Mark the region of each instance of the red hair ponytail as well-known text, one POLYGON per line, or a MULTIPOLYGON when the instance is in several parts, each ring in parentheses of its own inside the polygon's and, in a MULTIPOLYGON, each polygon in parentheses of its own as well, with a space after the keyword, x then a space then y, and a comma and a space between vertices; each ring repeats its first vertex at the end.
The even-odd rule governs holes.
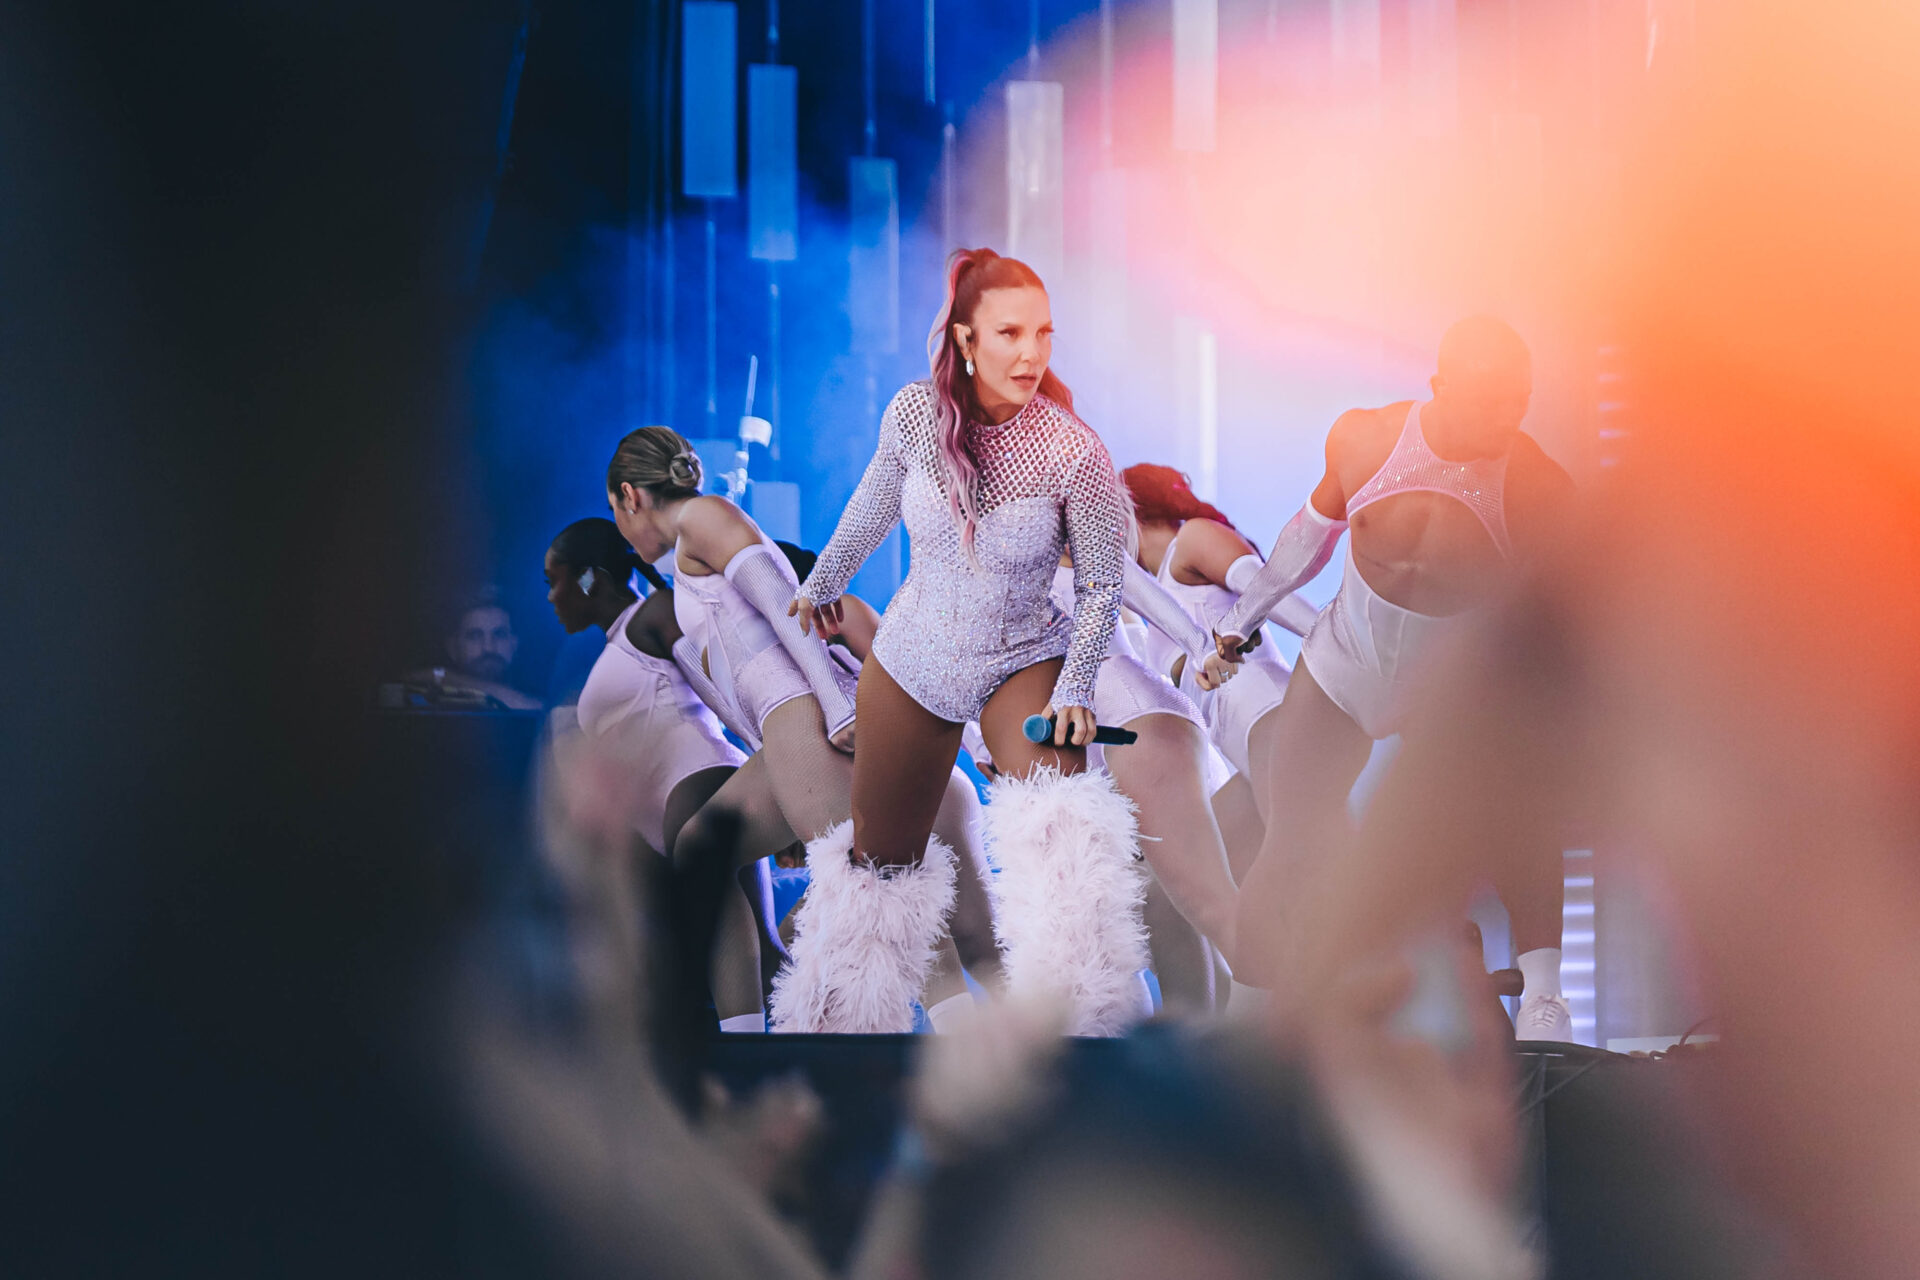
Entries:
POLYGON ((1176 469, 1159 464, 1141 463, 1126 468, 1121 476, 1132 500, 1138 519, 1143 522, 1176 524, 1195 518, 1210 519, 1231 529, 1236 527, 1225 514, 1193 493, 1188 477, 1176 469))

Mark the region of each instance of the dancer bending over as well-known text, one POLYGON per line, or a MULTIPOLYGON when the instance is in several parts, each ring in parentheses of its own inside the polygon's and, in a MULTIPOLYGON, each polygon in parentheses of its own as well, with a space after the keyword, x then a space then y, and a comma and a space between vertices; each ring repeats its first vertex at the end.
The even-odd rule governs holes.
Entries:
POLYGON ((901 388, 883 415, 878 448, 833 537, 791 605, 805 625, 831 632, 839 623, 838 601, 853 573, 904 515, 911 542, 911 570, 884 616, 859 684, 863 748, 854 763, 852 829, 836 831, 809 856, 849 867, 843 922, 821 901, 815 931, 824 964, 810 975, 831 1004, 872 983, 854 932, 853 910, 904 915, 945 897, 949 852, 928 834, 967 721, 977 719, 999 773, 986 818, 1010 988, 1059 988, 1074 1001, 1074 1030, 1092 1035, 1120 1031, 1142 1014, 1144 947, 1133 813, 1106 775, 1086 772, 1095 679, 1117 621, 1125 560, 1123 496, 1105 448, 1072 411, 1070 393, 1049 368, 1053 332, 1046 290, 1030 267, 987 250, 958 251, 948 263, 947 299, 928 339, 932 378, 901 388), (1049 600, 1053 569, 1066 548, 1074 563, 1074 609, 1069 618, 1049 600), (1021 734, 1024 719, 1042 711, 1057 720, 1052 740, 1034 745, 1021 734))
MULTIPOLYGON (((785 557, 744 512, 723 497, 700 494, 700 461, 688 441, 666 427, 645 427, 626 436, 608 471, 609 500, 622 536, 649 563, 675 551, 674 611, 685 638, 675 650, 692 685, 756 752, 687 824, 673 850, 677 862, 712 844, 708 827, 722 811, 742 824, 737 857, 756 861, 800 839, 812 843, 847 820, 852 796, 855 677, 831 658, 820 639, 805 634, 787 611, 798 579, 785 557)), ((869 975, 888 974, 848 1001, 810 1001, 806 977, 816 965, 805 915, 799 916, 792 963, 775 982, 772 1012, 774 1030, 865 1032, 909 1030, 912 1003, 921 993, 954 895, 951 857, 938 869, 945 888, 889 913, 854 904, 847 926, 869 975)), ((948 845, 969 846, 979 802, 964 777, 952 772, 933 800, 948 845)), ((838 902, 837 889, 853 875, 850 867, 811 855, 809 902, 838 902)))
MULTIPOLYGON (((1310 851, 1338 837, 1346 818, 1345 801, 1376 740, 1396 732, 1424 673, 1464 613, 1488 601, 1510 580, 1516 558, 1546 537, 1571 493, 1570 477, 1519 429, 1531 396, 1530 354, 1507 324, 1483 315, 1458 322, 1442 337, 1431 399, 1346 412, 1326 438, 1326 473, 1284 529, 1237 606, 1215 626, 1222 655, 1237 658, 1263 616, 1329 562, 1342 531, 1352 526, 1341 587, 1309 630, 1271 742, 1279 764, 1271 773, 1268 808, 1288 816, 1285 823, 1269 823, 1259 861, 1243 883, 1241 946, 1269 976, 1281 962, 1283 937, 1273 924, 1310 851)), ((1516 1021, 1521 1038, 1567 1040, 1572 1029, 1559 978, 1562 884, 1558 851, 1541 849, 1503 860, 1491 877, 1508 910, 1525 989, 1516 1021)))
MULTIPOLYGON (((574 522, 557 535, 544 557, 549 601, 569 635, 597 626, 608 640, 589 674, 575 710, 580 731, 618 771, 623 804, 634 829, 656 853, 671 851, 682 826, 746 760, 722 735, 721 726, 681 674, 672 656, 672 645, 679 637, 671 591, 654 570, 640 560, 609 519, 592 518, 574 522), (635 571, 656 587, 643 601, 628 585, 635 571)), ((756 862, 740 871, 742 895, 728 895, 713 975, 713 997, 723 1031, 764 1031, 763 998, 774 969, 763 958, 785 959, 771 916, 771 881, 764 862, 756 862)))
MULTIPOLYGON (((1239 600, 1239 591, 1253 576, 1261 562, 1252 545, 1218 509, 1194 495, 1185 474, 1166 466, 1143 463, 1128 468, 1123 475, 1141 527, 1136 561, 1180 607, 1175 617, 1152 616, 1147 651, 1156 668, 1191 690, 1194 645, 1213 651, 1213 627, 1239 600)), ((1239 668, 1241 675, 1216 693, 1194 693, 1214 745, 1237 772, 1212 800, 1236 877, 1243 877, 1254 861, 1270 820, 1267 772, 1274 764, 1267 744, 1289 680, 1289 667, 1271 648, 1259 647, 1257 625, 1252 651, 1239 668)), ((1301 599, 1289 595, 1274 611, 1290 629, 1304 631, 1315 612, 1301 599)))

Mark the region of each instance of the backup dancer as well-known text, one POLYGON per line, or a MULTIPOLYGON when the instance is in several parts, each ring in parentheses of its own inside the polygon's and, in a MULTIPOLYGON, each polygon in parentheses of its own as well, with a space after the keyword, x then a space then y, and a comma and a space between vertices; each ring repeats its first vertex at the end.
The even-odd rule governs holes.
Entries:
MULTIPOLYGON (((682 827, 746 759, 723 735, 719 723, 683 677, 671 653, 680 632, 674 620, 672 594, 655 572, 637 557, 610 520, 593 517, 567 526, 552 542, 543 562, 550 605, 569 635, 597 626, 608 639, 584 684, 575 711, 579 730, 619 771, 622 799, 633 829, 658 853, 670 853, 682 827), (657 588, 643 600, 627 584, 636 571, 657 588)), ((713 979, 715 1008, 723 1031, 764 1030, 762 949, 779 956, 777 935, 770 929, 770 886, 764 864, 756 863, 742 873, 744 897, 728 895, 713 979)))
MULTIPOLYGON (((1215 627, 1222 656, 1237 658, 1262 617, 1329 562, 1342 532, 1352 526, 1341 587, 1310 628, 1268 746, 1279 766, 1270 773, 1269 808, 1288 815, 1286 824, 1270 823, 1259 861, 1243 883, 1241 949, 1269 976, 1279 963, 1281 940, 1272 926, 1304 851, 1337 834, 1347 796, 1377 739, 1396 732, 1426 671, 1464 613, 1486 602, 1510 580, 1515 559, 1546 536, 1571 493, 1571 479, 1519 428, 1531 396, 1531 357, 1519 336, 1503 322, 1483 315, 1458 322, 1442 337, 1430 400, 1348 412, 1336 421, 1326 441, 1326 471, 1234 608, 1215 627)), ((1566 1040, 1572 1029, 1559 978, 1562 887, 1557 855, 1532 849, 1494 869, 1493 881, 1508 910, 1525 987, 1515 1024, 1522 1038, 1566 1040)))
POLYGON ((791 605, 804 624, 831 631, 838 623, 837 603, 854 572, 904 516, 912 546, 910 573, 886 611, 859 684, 862 748, 854 762, 852 825, 834 829, 809 850, 809 863, 838 865, 831 892, 807 904, 819 967, 807 971, 823 1002, 902 998, 899 975, 867 959, 876 919, 903 950, 924 951, 949 893, 951 853, 929 833, 967 721, 976 719, 999 773, 985 817, 1010 989, 1054 988, 1070 995, 1076 1033, 1115 1034, 1141 1015, 1139 972, 1146 962, 1133 808, 1104 773, 1086 771, 1096 679, 1117 620, 1126 555, 1124 498, 1104 446, 1072 412, 1070 393, 1049 368, 1053 332, 1046 290, 1030 267, 987 250, 959 251, 948 262, 946 302, 928 338, 932 377, 900 389, 883 415, 878 448, 827 547, 791 605), (1075 565, 1071 618, 1049 600, 1053 571, 1065 549, 1075 565), (1036 712, 1056 718, 1051 740, 1030 744, 1021 727, 1036 712))
MULTIPOLYGON (((1261 562, 1252 545, 1217 508, 1195 496, 1184 473, 1165 466, 1140 463, 1122 473, 1140 526, 1136 564, 1178 606, 1175 615, 1151 614, 1146 650, 1154 668, 1191 690, 1195 645, 1211 654, 1213 627, 1239 600, 1239 590, 1252 579, 1261 562)), ((1257 855, 1271 818, 1267 773, 1273 760, 1266 746, 1291 673, 1282 658, 1257 643, 1230 684, 1210 694, 1194 693, 1212 742, 1237 772, 1212 800, 1235 876, 1244 876, 1257 855)), ((1311 605, 1291 594, 1276 604, 1274 620, 1302 635, 1315 616, 1311 605)))
MULTIPOLYGON (((852 797, 855 677, 787 613, 798 579, 784 555, 743 511, 723 497, 700 494, 701 465, 689 442, 666 427, 645 427, 624 438, 608 468, 609 501, 623 538, 649 563, 675 552, 674 611, 685 638, 674 648, 691 685, 756 752, 713 796, 682 832, 674 853, 709 845, 708 829, 723 811, 741 824, 738 857, 755 861, 800 839, 810 842, 808 903, 834 900, 854 874, 843 858, 822 860, 811 852, 824 834, 847 822, 852 797)), ((776 1031, 877 1032, 910 1030, 912 1003, 922 994, 954 897, 952 856, 939 867, 941 893, 923 895, 906 914, 868 916, 855 922, 853 945, 864 969, 889 975, 852 999, 827 999, 811 976, 820 964, 806 906, 797 917, 792 962, 775 981, 771 1014, 776 1031)), ((970 785, 952 769, 933 801, 945 847, 971 845, 979 805, 970 785)), ((968 871, 978 876, 977 859, 968 858, 968 871)))

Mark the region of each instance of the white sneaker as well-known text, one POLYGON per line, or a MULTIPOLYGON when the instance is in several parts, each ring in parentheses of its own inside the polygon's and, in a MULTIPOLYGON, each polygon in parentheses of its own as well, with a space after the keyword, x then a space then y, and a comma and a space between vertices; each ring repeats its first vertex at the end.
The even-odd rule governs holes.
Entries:
POLYGON ((1535 995, 1523 1001, 1514 1019, 1516 1039, 1527 1041, 1552 1041, 1566 1043, 1572 1042, 1572 1029, 1570 1007, 1562 996, 1535 995))

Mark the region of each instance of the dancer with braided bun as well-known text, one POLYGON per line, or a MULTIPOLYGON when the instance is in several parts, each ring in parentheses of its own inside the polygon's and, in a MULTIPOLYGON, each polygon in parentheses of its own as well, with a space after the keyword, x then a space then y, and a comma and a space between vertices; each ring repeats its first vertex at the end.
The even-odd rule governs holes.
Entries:
POLYGON ((1055 988, 1074 1003, 1073 1031, 1089 1035, 1120 1032, 1144 1012, 1138 973, 1146 963, 1134 813, 1107 775, 1085 768, 1093 727, 1094 684, 1118 618, 1126 559, 1124 497, 1104 445, 1073 412, 1071 394, 1050 367, 1053 330, 1047 291, 1028 265, 983 249, 957 252, 948 261, 945 302, 929 335, 930 378, 902 387, 884 412, 877 449, 835 532, 791 606, 804 625, 831 632, 838 624, 837 602, 855 571, 902 518, 911 537, 910 571, 883 618, 859 684, 862 749, 854 760, 853 821, 809 853, 845 865, 852 887, 835 917, 820 902, 814 935, 838 958, 817 976, 833 992, 861 986, 858 911, 941 892, 949 853, 928 835, 967 721, 977 719, 999 775, 985 816, 996 867, 997 908, 1010 989, 1055 988), (1049 599, 1054 567, 1070 550, 1074 574, 1071 617, 1049 599), (1054 736, 1039 745, 1025 739, 1022 723, 1034 713, 1054 717, 1054 736))
MULTIPOLYGON (((669 428, 652 425, 624 437, 607 471, 609 501, 622 536, 649 563, 674 552, 676 618, 684 637, 674 650, 691 685, 756 752, 687 823, 673 851, 678 862, 715 844, 716 823, 737 830, 736 857, 754 861, 800 840, 809 842, 810 889, 796 924, 792 963, 775 980, 771 1013, 775 1031, 872 1033, 906 1031, 946 931, 955 891, 954 845, 970 845, 979 807, 970 785, 953 769, 933 799, 946 858, 907 894, 865 895, 846 859, 821 859, 816 852, 823 837, 847 824, 852 800, 855 676, 830 656, 821 638, 805 633, 788 611, 798 579, 784 554, 741 509, 723 497, 701 494, 702 467, 690 443, 669 428), (856 950, 860 982, 828 992, 812 977, 823 962, 815 920, 825 903, 848 919, 847 938, 829 934, 829 941, 856 950)), ((967 857, 968 872, 979 876, 975 859, 967 857)))

